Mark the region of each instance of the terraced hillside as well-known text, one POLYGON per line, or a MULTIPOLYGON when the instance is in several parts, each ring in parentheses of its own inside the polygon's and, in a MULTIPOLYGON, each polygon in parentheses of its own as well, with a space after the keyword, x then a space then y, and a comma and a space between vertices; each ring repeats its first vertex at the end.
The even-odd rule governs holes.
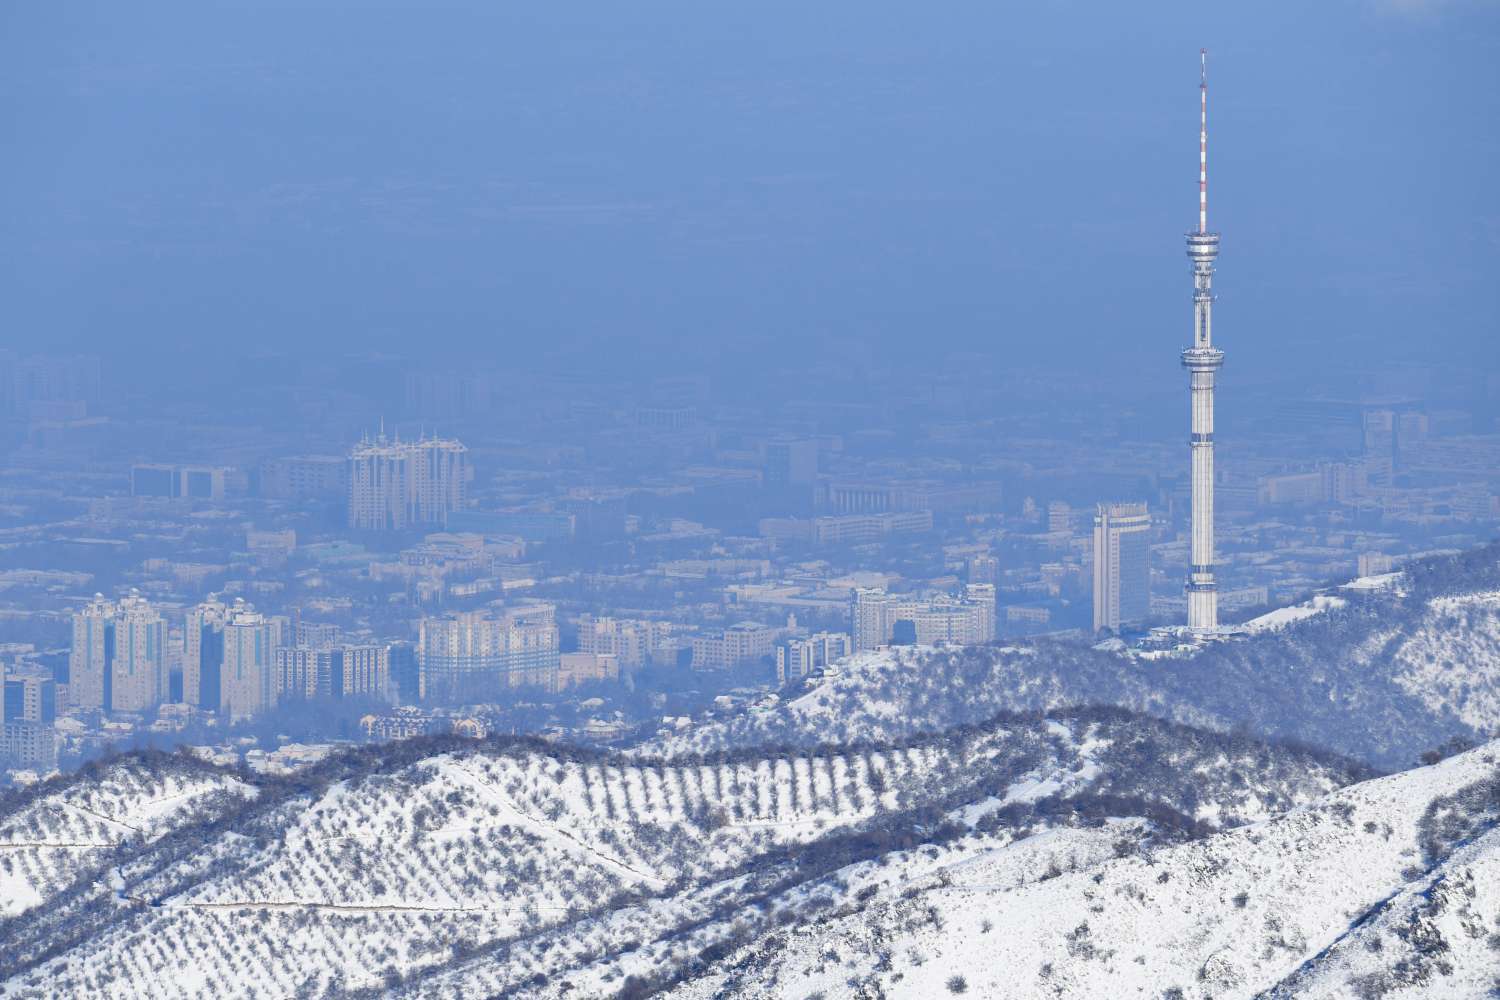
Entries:
POLYGON ((1104 854, 1194 837, 1308 803, 1365 775, 1359 767, 1337 759, 1197 731, 1113 710, 1010 717, 931 739, 900 743, 656 759, 570 750, 537 743, 412 742, 343 756, 292 782, 269 782, 233 810, 117 850, 108 869, 47 895, 47 906, 0 925, 0 992, 7 996, 318 996, 363 989, 460 996, 558 993, 565 979, 584 995, 608 995, 637 980, 673 978, 710 952, 844 898, 850 866, 916 874, 957 850, 1030 842, 1037 876, 1104 854))
POLYGON ((37 906, 77 879, 98 876, 118 850, 159 840, 181 826, 196 824, 234 809, 256 794, 256 789, 225 773, 184 756, 136 754, 91 767, 0 801, 0 903, 0 917, 17 915, 37 906))

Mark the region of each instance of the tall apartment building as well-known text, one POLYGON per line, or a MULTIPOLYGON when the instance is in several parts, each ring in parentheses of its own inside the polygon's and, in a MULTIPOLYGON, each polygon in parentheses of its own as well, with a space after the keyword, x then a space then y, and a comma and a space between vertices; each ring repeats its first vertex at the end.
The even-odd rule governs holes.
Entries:
POLYGON ((390 693, 390 667, 389 652, 386 646, 377 644, 344 644, 329 648, 321 654, 327 661, 331 688, 335 697, 362 696, 388 698, 390 693))
POLYGON ((19 670, 5 673, 3 683, 3 706, 0 710, 0 716, 7 722, 30 722, 50 725, 55 721, 57 705, 56 684, 50 674, 42 670, 19 670))
POLYGON ((109 706, 113 712, 148 712, 165 699, 167 691, 166 632, 164 619, 146 600, 134 593, 119 602, 114 621, 115 636, 109 674, 111 680, 109 706))
POLYGON ((889 482, 881 483, 846 481, 830 481, 821 488, 821 501, 824 507, 835 513, 855 514, 900 511, 931 511, 936 514, 957 513, 994 509, 1000 505, 1002 495, 999 483, 946 483, 926 481, 889 482))
POLYGON ((0 416, 24 416, 35 409, 35 404, 62 401, 96 402, 100 393, 102 364, 99 357, 90 355, 77 356, 45 355, 22 357, 10 351, 0 349, 0 416))
POLYGON ((845 633, 820 632, 810 636, 789 639, 776 646, 776 665, 778 682, 784 684, 791 679, 806 677, 813 672, 851 654, 853 650, 853 641, 851 636, 845 633))
POLYGON ((275 650, 274 684, 276 701, 313 699, 365 695, 389 698, 390 676, 390 658, 387 646, 374 644, 332 644, 317 648, 306 646, 281 647, 275 650))
POLYGON ((314 649, 327 649, 339 644, 341 639, 341 630, 337 625, 330 623, 316 623, 296 621, 291 629, 289 645, 304 646, 314 649))
POLYGON ((440 618, 426 618, 420 623, 418 649, 420 698, 425 702, 443 704, 493 701, 511 688, 535 685, 555 692, 560 664, 559 634, 552 605, 531 605, 493 617, 483 612, 459 613, 440 618))
POLYGON ((614 656, 621 668, 636 669, 654 662, 675 661, 680 641, 674 638, 674 627, 672 623, 660 621, 602 618, 585 615, 578 620, 578 650, 583 653, 614 656))
POLYGON ((1050 502, 1047 507, 1047 516, 1048 532, 1053 533, 1071 534, 1073 529, 1073 511, 1071 506, 1067 501, 1055 500, 1050 502))
POLYGON ((422 524, 446 524, 449 514, 464 507, 469 473, 467 447, 454 440, 427 438, 412 442, 385 439, 383 435, 374 441, 363 441, 352 450, 349 460, 349 526, 361 530, 399 530, 422 524))
POLYGON ((319 657, 320 651, 307 646, 298 645, 278 648, 274 652, 274 678, 275 698, 278 703, 289 700, 309 700, 328 697, 332 694, 328 675, 320 671, 319 657))
POLYGON ((91 603, 73 615, 67 703, 82 709, 145 713, 166 697, 167 677, 165 624, 160 614, 135 591, 116 604, 97 594, 91 603))
POLYGON ((1093 549, 1093 627, 1096 632, 1102 629, 1117 631, 1124 625, 1143 623, 1150 615, 1151 520, 1145 503, 1098 504, 1095 517, 1093 549))
POLYGON ((114 620, 117 609, 114 603, 106 600, 102 594, 96 594, 92 602, 73 616, 67 700, 69 705, 86 710, 101 710, 107 708, 112 680, 109 669, 114 647, 114 620))
POLYGON ((5 674, 0 689, 0 764, 49 772, 56 767, 58 734, 54 725, 57 705, 56 684, 48 672, 39 670, 23 670, 5 674))
POLYGON ((692 669, 697 670, 721 670, 756 661, 771 654, 778 634, 777 630, 752 622, 744 622, 733 626, 716 636, 697 636, 692 639, 692 669))
POLYGON ((183 666, 183 699, 189 706, 217 712, 221 702, 221 671, 223 660, 223 628, 230 615, 231 607, 218 600, 215 595, 210 595, 206 601, 189 610, 185 615, 183 666))
POLYGON ((967 585, 961 598, 945 595, 924 599, 903 595, 893 595, 879 589, 861 588, 855 592, 852 613, 854 649, 858 651, 874 649, 891 642, 898 622, 911 622, 917 643, 926 645, 941 642, 970 645, 992 641, 996 635, 996 593, 993 584, 976 584, 967 585))
POLYGON ((259 613, 239 602, 230 612, 222 628, 223 654, 221 668, 219 711, 232 719, 245 719, 258 715, 275 705, 275 651, 282 643, 284 622, 259 613))

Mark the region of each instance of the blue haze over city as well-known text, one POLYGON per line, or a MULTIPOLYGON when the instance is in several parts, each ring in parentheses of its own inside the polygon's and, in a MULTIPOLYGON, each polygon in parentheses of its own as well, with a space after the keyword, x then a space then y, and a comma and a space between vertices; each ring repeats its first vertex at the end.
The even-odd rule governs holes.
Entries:
POLYGON ((0 999, 500 997, 530 1000, 1032 1000, 1037 997, 1185 1000, 1479 1000, 1500 996, 1500 9, 1495 0, 1161 3, 512 3, 471 0, 16 0, 0 17, 0 999))
POLYGON ((789 697, 862 650, 1024 641, 1050 648, 1169 650, 1216 639, 1336 585, 1489 543, 1500 520, 1499 204, 1500 20, 1492 3, 1385 0, 1256 5, 955 4, 549 5, 266 2, 11 4, 0 16, 0 405, 0 658, 7 675, 5 780, 23 785, 117 749, 190 747, 207 761, 286 772, 347 745, 425 734, 515 734, 611 745, 789 697), (1223 235, 1200 301, 1217 319, 1201 386, 1217 421, 1190 416, 1185 351, 1194 340, 1194 275, 1182 238, 1196 227, 1201 50, 1206 49, 1208 230, 1223 235))

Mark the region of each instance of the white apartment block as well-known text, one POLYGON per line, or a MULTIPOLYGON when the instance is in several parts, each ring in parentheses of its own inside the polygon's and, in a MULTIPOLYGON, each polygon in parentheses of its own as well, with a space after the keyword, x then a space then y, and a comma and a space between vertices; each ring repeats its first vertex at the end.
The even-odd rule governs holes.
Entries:
POLYGON ((146 600, 133 593, 119 603, 114 624, 115 637, 112 661, 110 665, 111 683, 110 707, 112 711, 139 713, 149 711, 164 700, 167 688, 166 633, 164 619, 146 600))
POLYGON ((559 634, 552 605, 534 605, 515 609, 495 618, 483 612, 460 613, 441 618, 426 618, 420 624, 418 645, 420 698, 425 701, 440 703, 463 702, 472 703, 495 699, 508 689, 524 686, 537 686, 553 692, 557 688, 560 659, 559 634))
POLYGON ((426 438, 414 442, 388 441, 383 436, 374 441, 363 441, 352 450, 349 460, 349 526, 361 530, 400 530, 418 524, 446 524, 449 514, 464 507, 469 473, 467 447, 454 440, 426 438))
POLYGON ((697 670, 723 670, 748 662, 753 662, 771 654, 779 631, 753 622, 744 622, 731 627, 718 636, 699 636, 692 640, 692 669, 697 670))
POLYGON ((860 588, 855 593, 852 614, 854 649, 858 651, 874 649, 891 642, 898 621, 910 621, 914 627, 917 643, 925 645, 943 643, 971 645, 992 641, 996 634, 996 596, 994 586, 989 584, 969 584, 962 597, 942 596, 926 599, 890 594, 880 589, 860 588))
POLYGON ((635 669, 651 663, 675 658, 680 647, 680 639, 674 636, 674 624, 662 621, 604 618, 583 615, 578 622, 578 644, 580 653, 615 656, 621 668, 635 669))

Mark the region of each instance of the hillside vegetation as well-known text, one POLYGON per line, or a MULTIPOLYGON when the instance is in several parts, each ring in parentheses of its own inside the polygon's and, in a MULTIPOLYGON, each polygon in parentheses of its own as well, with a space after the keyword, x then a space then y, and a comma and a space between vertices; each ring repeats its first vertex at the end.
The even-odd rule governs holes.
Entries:
POLYGON ((1410 767, 1423 752, 1455 740, 1481 741, 1500 731, 1500 550, 1499 543, 1466 554, 1420 561, 1407 569, 1391 588, 1343 591, 1341 599, 1273 631, 1206 646, 1190 654, 1145 658, 1073 644, 1041 642, 949 649, 899 649, 859 655, 836 676, 771 712, 751 713, 695 729, 662 745, 701 751, 738 746, 891 739, 973 723, 1004 711, 1045 711, 1069 705, 1111 704, 1205 728, 1250 731, 1262 737, 1321 745, 1386 770, 1410 767))
MULTIPOLYGON (((760 929, 800 919, 846 894, 849 867, 925 872, 933 850, 946 857, 982 844, 992 849, 1058 830, 1055 847, 1031 850, 1035 878, 1100 854, 1184 841, 1307 803, 1366 775, 1361 767, 1332 757, 1189 729, 1113 709, 999 719, 932 739, 651 759, 517 742, 415 741, 343 756, 295 781, 268 782, 236 805, 149 841, 117 845, 106 871, 86 871, 69 887, 41 886, 46 904, 0 925, 0 974, 6 996, 337 995, 344 991, 455 982, 453 996, 538 990, 570 969, 597 977, 585 996, 620 988, 629 975, 652 981, 680 976, 709 950, 727 948, 760 929)), ((44 795, 22 808, 52 808, 44 795)))

